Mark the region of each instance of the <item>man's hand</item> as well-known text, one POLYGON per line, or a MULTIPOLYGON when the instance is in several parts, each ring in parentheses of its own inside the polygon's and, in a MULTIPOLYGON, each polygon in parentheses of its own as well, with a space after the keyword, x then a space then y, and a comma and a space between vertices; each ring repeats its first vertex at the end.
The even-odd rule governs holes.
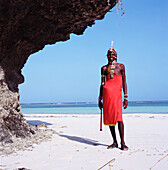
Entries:
POLYGON ((99 101, 98 105, 100 110, 103 108, 103 104, 102 101, 99 101))
POLYGON ((125 110, 128 106, 128 100, 126 99, 124 99, 124 104, 123 105, 125 110))

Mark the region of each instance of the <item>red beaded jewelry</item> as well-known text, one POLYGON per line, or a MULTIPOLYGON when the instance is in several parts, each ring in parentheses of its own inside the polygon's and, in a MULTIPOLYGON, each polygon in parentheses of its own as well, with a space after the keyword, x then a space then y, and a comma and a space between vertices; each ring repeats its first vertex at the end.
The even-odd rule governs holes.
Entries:
POLYGON ((102 97, 100 95, 98 99, 100 102, 102 99, 102 97))
POLYGON ((128 95, 126 94, 124 94, 124 98, 128 98, 128 95))

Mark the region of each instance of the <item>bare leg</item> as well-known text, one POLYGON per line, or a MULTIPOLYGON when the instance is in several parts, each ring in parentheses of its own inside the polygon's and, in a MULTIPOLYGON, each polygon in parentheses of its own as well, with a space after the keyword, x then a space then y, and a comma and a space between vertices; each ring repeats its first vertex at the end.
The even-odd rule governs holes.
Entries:
POLYGON ((124 126, 123 122, 119 121, 118 123, 118 127, 121 140, 121 145, 125 145, 124 136, 124 126))
POLYGON ((115 144, 117 144, 116 135, 115 130, 115 126, 109 126, 112 136, 114 145, 115 144))
POLYGON ((118 123, 118 127, 121 140, 121 149, 124 150, 128 150, 128 148, 125 144, 124 137, 124 126, 123 122, 119 121, 118 123))

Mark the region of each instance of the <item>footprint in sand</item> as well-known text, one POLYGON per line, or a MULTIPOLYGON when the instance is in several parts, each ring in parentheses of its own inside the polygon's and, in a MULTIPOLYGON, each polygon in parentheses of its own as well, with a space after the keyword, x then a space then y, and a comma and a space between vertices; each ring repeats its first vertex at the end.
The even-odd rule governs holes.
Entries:
POLYGON ((61 126, 61 128, 67 128, 67 126, 61 126))

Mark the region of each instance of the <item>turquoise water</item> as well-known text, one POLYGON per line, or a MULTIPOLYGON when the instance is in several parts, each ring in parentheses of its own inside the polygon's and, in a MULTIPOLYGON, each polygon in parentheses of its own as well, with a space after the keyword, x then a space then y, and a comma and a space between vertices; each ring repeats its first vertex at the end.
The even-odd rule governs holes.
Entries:
MULTIPOLYGON (((54 104, 21 104, 22 107, 21 112, 25 114, 96 114, 100 113, 99 109, 96 103, 56 103, 54 104)), ((124 114, 131 113, 153 113, 168 114, 168 101, 164 102, 129 102, 129 105, 127 109, 125 111, 123 108, 123 112, 124 114)))

